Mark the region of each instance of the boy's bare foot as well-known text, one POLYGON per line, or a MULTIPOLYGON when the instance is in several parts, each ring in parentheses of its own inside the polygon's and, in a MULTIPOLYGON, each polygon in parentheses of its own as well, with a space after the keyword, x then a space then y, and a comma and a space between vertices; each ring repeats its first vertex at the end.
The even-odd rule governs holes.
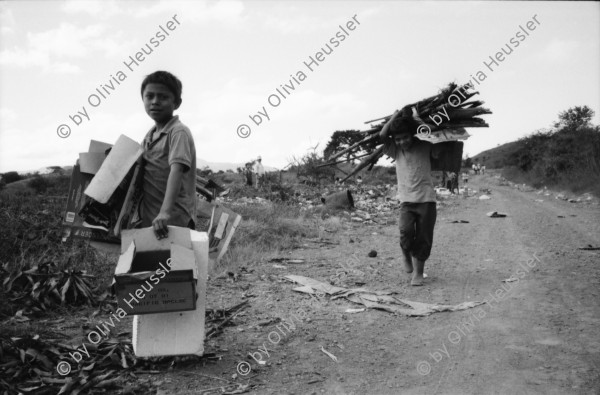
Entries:
POLYGON ((413 286, 422 286, 424 283, 424 267, 425 261, 421 260, 415 258, 414 262, 415 264, 415 271, 413 274, 411 284, 413 286))
POLYGON ((405 258, 404 257, 404 262, 405 270, 407 273, 411 273, 413 272, 413 268, 412 261, 410 261, 405 258))
POLYGON ((413 276, 411 283, 412 286, 423 286, 424 284, 424 279, 423 275, 418 275, 416 272, 413 276))
POLYGON ((403 260, 405 268, 405 271, 408 273, 412 273, 413 271, 413 264, 412 257, 410 253, 406 251, 403 251, 403 260))

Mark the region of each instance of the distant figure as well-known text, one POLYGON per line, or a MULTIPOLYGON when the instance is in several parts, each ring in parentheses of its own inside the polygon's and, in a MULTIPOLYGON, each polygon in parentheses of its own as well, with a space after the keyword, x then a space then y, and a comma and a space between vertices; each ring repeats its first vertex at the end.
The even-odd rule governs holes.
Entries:
POLYGON ((453 172, 452 188, 453 192, 458 193, 459 184, 458 183, 458 173, 455 173, 453 172))
POLYGON ((264 182, 264 173, 265 175, 264 167, 261 162, 262 158, 258 156, 256 164, 255 163, 253 171, 255 174, 255 180, 256 178, 255 187, 257 190, 264 182))
POLYGON ((453 177, 455 177, 455 173, 453 172, 447 172, 447 178, 445 187, 452 193, 453 193, 453 177))
POLYGON ((246 182, 248 186, 252 186, 253 184, 253 163, 251 162, 247 162, 243 170, 243 174, 244 174, 246 178, 246 182))
POLYGON ((487 166, 483 165, 481 167, 481 173, 484 174, 485 174, 485 171, 486 167, 487 166))
POLYGON ((462 182, 465 184, 469 183, 468 182, 469 177, 468 170, 467 172, 463 172, 462 175, 462 182))

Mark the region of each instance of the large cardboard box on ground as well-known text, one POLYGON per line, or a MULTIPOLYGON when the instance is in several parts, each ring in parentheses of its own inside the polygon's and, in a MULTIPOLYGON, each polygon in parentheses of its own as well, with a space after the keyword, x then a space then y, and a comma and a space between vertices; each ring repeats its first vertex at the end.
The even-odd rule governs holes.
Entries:
POLYGON ((241 221, 242 217, 236 213, 217 202, 208 202, 202 199, 198 199, 197 204, 197 217, 202 218, 208 221, 208 225, 206 229, 209 239, 209 256, 211 264, 211 268, 221 260, 227 249, 235 232, 241 221))
POLYGON ((88 152, 81 153, 73 169, 64 217, 62 223, 63 227, 62 240, 65 241, 72 237, 89 239, 95 241, 111 243, 120 243, 119 235, 122 228, 129 228, 136 219, 135 213, 140 197, 139 185, 141 174, 139 167, 135 162, 139 159, 142 151, 141 146, 122 134, 114 145, 92 140, 88 152), (118 201, 111 201, 115 209, 111 219, 109 232, 84 225, 84 220, 79 214, 90 199, 90 194, 101 199, 106 203, 112 197, 118 201), (115 193, 118 187, 120 192, 117 197, 115 193))
POLYGON ((191 241, 187 238, 184 245, 172 243, 169 249, 156 249, 151 241, 144 238, 156 238, 151 232, 134 231, 129 245, 119 258, 114 277, 114 287, 118 306, 131 315, 196 310, 196 292, 197 270, 194 253, 191 247, 191 241))
POLYGON ((125 253, 134 240, 137 251, 170 251, 172 244, 191 249, 194 255, 197 275, 196 290, 197 297, 195 310, 152 314, 135 315, 133 321, 133 348, 137 357, 150 357, 180 355, 204 355, 206 287, 208 264, 208 237, 206 233, 194 231, 187 228, 169 226, 169 237, 160 240, 156 239, 152 228, 122 231, 122 239, 121 254, 125 253))

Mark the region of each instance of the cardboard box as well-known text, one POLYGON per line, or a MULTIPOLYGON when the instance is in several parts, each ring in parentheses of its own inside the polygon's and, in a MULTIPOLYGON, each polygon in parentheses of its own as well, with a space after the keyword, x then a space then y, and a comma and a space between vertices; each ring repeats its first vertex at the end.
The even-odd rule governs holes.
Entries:
POLYGON ((134 165, 141 156, 143 152, 143 148, 138 143, 124 135, 121 134, 89 185, 84 192, 89 197, 100 203, 106 204, 123 181, 127 176, 134 165))
MULTIPOLYGON (((148 231, 133 231, 133 238, 129 243, 129 247, 120 255, 114 277, 114 285, 118 306, 130 315, 195 310, 196 306, 196 294, 197 268, 194 255, 190 241, 184 242, 185 246, 172 243, 168 249, 161 249, 157 246, 148 245, 143 239, 149 236, 148 231)), ((150 236, 155 238, 152 228, 146 228, 153 232, 150 236)))
POLYGON ((141 146, 134 141, 122 135, 114 146, 94 140, 90 142, 89 153, 80 153, 79 158, 73 170, 63 225, 62 241, 66 241, 69 237, 85 238, 95 241, 119 244, 121 229, 132 228, 138 220, 137 211, 141 197, 140 185, 141 181, 141 174, 140 167, 136 162, 141 154, 141 146), (95 215, 106 212, 111 214, 95 216, 109 219, 101 225, 107 227, 108 231, 87 226, 84 226, 84 218, 80 215, 95 215), (85 205, 93 199, 87 195, 89 190, 106 201, 92 207, 85 205))
POLYGON ((62 232, 62 240, 63 242, 72 237, 81 238, 85 238, 93 240, 111 243, 120 243, 120 238, 101 230, 83 226, 83 219, 78 214, 85 203, 85 196, 83 192, 87 187, 93 178, 92 174, 81 173, 80 166, 77 162, 73 168, 70 183, 65 212, 62 223, 63 227, 62 232))
POLYGON ((209 257, 212 265, 218 263, 226 252, 229 244, 234 234, 242 219, 240 215, 225 207, 221 204, 217 202, 208 202, 202 199, 198 199, 197 204, 197 217, 207 219, 209 219, 209 224, 206 230, 209 238, 209 257))
POLYGON ((169 226, 169 235, 166 239, 157 240, 152 229, 148 228, 136 230, 124 230, 122 234, 122 253, 127 252, 127 248, 134 239, 137 251, 170 250, 172 243, 185 248, 191 245, 195 259, 197 277, 196 286, 197 301, 195 310, 152 314, 135 315, 133 321, 133 348, 137 358, 179 355, 194 355, 201 356, 204 352, 206 293, 206 286, 208 266, 208 237, 206 233, 194 231, 187 228, 169 226))

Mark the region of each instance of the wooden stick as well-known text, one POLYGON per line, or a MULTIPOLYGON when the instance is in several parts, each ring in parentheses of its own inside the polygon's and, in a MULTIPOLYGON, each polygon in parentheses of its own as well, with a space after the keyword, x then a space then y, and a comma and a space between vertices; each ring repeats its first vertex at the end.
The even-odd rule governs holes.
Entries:
POLYGON ((368 157, 362 162, 347 176, 342 180, 340 181, 342 182, 346 181, 349 178, 357 173, 365 167, 369 165, 371 161, 375 162, 383 155, 384 145, 383 145, 378 148, 368 157))
POLYGON ((348 152, 362 144, 369 142, 378 138, 380 136, 376 135, 371 135, 358 142, 347 148, 337 153, 329 158, 329 160, 333 160, 348 152))
MULTIPOLYGON (((327 166, 334 165, 341 163, 347 162, 351 161, 349 159, 346 159, 342 160, 334 162, 330 162, 316 166, 318 168, 327 166)), ((352 160, 353 159, 357 159, 370 155, 370 153, 368 153, 358 156, 353 156, 352 160)))

